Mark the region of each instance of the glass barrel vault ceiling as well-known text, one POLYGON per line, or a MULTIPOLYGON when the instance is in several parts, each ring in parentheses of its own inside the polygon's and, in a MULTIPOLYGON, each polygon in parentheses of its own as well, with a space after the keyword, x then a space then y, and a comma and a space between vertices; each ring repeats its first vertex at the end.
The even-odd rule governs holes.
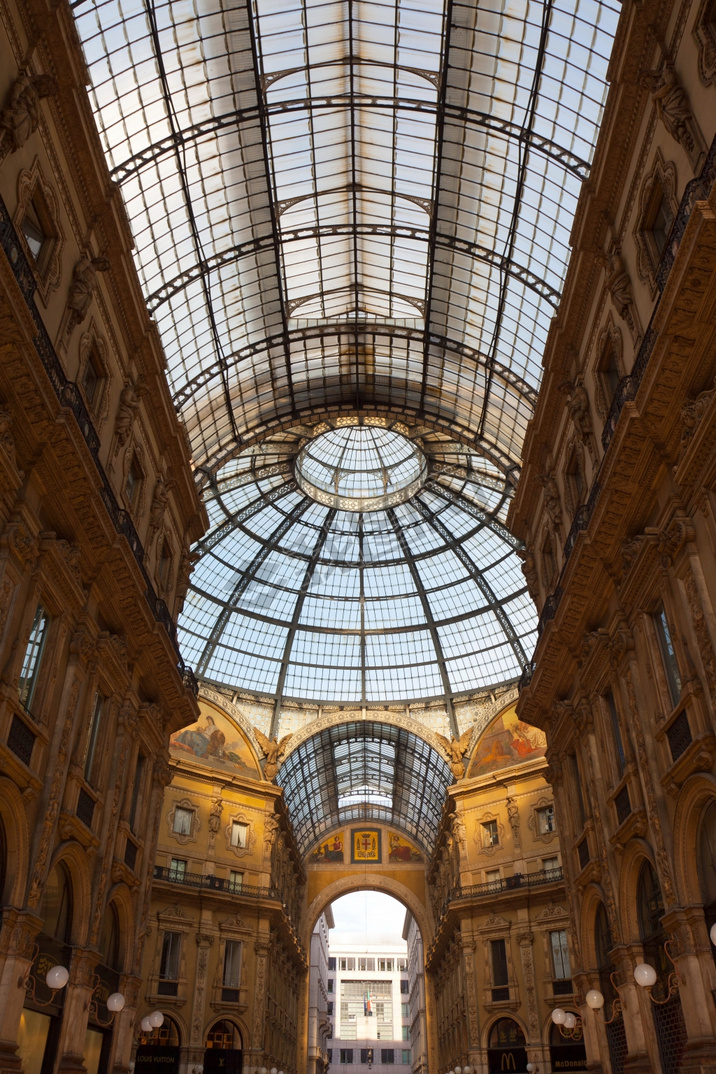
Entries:
POLYGON ((229 461, 204 492, 212 526, 203 541, 180 623, 182 650, 200 678, 274 697, 276 727, 283 698, 354 703, 408 701, 445 696, 451 713, 454 696, 516 679, 534 646, 535 613, 521 574, 516 541, 503 524, 511 488, 495 464, 440 434, 393 422, 390 429, 365 425, 366 421, 387 424, 386 419, 339 418, 335 427, 328 421, 275 435, 229 461), (319 502, 297 485, 295 457, 304 451, 334 459, 337 442, 344 460, 373 463, 374 444, 410 446, 427 464, 422 486, 407 501, 364 512, 319 502))
POLYGON ((252 0, 75 0, 73 5, 88 64, 96 116, 113 177, 123 192, 136 243, 135 258, 149 306, 163 338, 174 399, 188 429, 196 465, 213 471, 235 451, 264 433, 328 407, 391 411, 439 425, 485 453, 504 470, 519 466, 524 430, 532 412, 546 333, 565 279, 569 235, 581 183, 587 177, 605 98, 607 64, 620 6, 615 0, 252 0))

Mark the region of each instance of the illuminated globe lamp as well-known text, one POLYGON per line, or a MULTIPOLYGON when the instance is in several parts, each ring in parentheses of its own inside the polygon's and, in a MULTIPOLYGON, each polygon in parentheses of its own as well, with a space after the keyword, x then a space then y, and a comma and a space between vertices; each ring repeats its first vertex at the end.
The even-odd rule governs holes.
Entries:
POLYGON ((711 926, 709 935, 712 943, 716 947, 716 922, 711 926))
POLYGON ((595 1010, 601 1009, 604 1005, 605 999, 602 993, 598 989, 593 989, 586 993, 586 1002, 590 1009, 595 1010))
POLYGON ((657 972, 650 964, 642 963, 635 967, 634 972, 634 978, 637 984, 644 988, 651 988, 656 983, 657 977, 657 972))
POLYGON ((106 1004, 108 1010, 113 1013, 118 1013, 125 1007, 125 997, 120 993, 116 992, 109 995, 106 1004))
POLYGON ((67 984, 69 979, 69 971, 63 966, 59 965, 55 965, 48 970, 45 980, 48 987, 54 991, 64 988, 67 984))
POLYGON ((555 1008, 552 1012, 551 1018, 553 1023, 558 1026, 561 1026, 565 1024, 567 1015, 563 1009, 559 1008, 555 1008))

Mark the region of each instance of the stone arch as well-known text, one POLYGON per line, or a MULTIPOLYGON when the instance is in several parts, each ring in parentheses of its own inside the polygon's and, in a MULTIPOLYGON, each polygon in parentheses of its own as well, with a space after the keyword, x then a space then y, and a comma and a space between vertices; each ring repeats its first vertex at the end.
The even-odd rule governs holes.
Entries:
POLYGON ((56 849, 50 864, 51 869, 61 863, 68 871, 72 887, 72 913, 71 942, 73 946, 86 944, 88 940, 91 900, 91 873, 86 853, 79 843, 70 841, 60 844, 56 849))
MULTIPOLYGON (((403 713, 376 711, 374 714, 372 709, 369 718, 371 723, 379 723, 403 729, 422 739, 441 756, 449 762, 451 758, 445 746, 434 732, 418 721, 403 713)), ((360 709, 344 709, 325 713, 293 734, 287 746, 283 761, 303 743, 321 731, 328 728, 352 722, 362 718, 360 709)))
POLYGON ((392 877, 386 876, 376 871, 367 873, 363 867, 358 866, 355 873, 327 883, 314 897, 305 910, 301 933, 301 939, 305 949, 309 950, 312 931, 322 912, 336 899, 343 895, 362 890, 371 890, 384 893, 402 902, 414 917, 420 930, 425 950, 429 947, 433 934, 432 916, 427 906, 419 901, 412 891, 392 877))
POLYGON ((5 833, 8 873, 6 877, 4 891, 0 892, 3 905, 22 906, 28 878, 29 860, 29 838, 26 809, 21 795, 15 783, 5 777, 0 777, 0 817, 4 826, 5 833))
POLYGON ((622 941, 626 943, 641 943, 637 902, 637 888, 640 871, 644 861, 648 860, 658 877, 658 870, 653 851, 649 843, 642 839, 634 839, 627 845, 619 877, 619 900, 620 920, 622 924, 622 941))
POLYGON ((485 1023, 482 1033, 482 1048, 487 1050, 489 1046, 490 1035, 495 1025, 502 1019, 509 1019, 513 1021, 518 1025, 522 1032, 525 1040, 526 1046, 530 1045, 530 1034, 529 1029, 523 1018, 520 1017, 515 1011, 510 1009, 510 1010, 495 1012, 485 1023))
POLYGON ((708 805, 716 799, 716 779, 712 774, 699 773, 691 776, 682 786, 677 802, 674 820, 673 838, 676 892, 678 902, 683 906, 701 904, 701 890, 698 868, 697 856, 694 852, 701 819, 708 805))

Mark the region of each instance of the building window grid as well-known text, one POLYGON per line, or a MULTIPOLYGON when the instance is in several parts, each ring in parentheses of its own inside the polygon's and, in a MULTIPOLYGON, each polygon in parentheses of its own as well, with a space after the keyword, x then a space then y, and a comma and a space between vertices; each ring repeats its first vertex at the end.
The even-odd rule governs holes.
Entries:
POLYGON ((191 835, 194 816, 194 810, 178 806, 175 807, 172 830, 175 834, 186 835, 191 835))
POLYGON ((672 708, 678 704, 682 689, 682 683, 672 637, 667 618, 665 609, 662 605, 654 615, 653 620, 655 627, 663 666, 666 677, 672 708))

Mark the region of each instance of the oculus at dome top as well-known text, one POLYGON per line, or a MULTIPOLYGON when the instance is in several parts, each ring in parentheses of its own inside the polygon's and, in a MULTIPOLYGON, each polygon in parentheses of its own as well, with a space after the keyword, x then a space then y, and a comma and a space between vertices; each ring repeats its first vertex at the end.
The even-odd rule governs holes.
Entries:
POLYGON ((180 625, 183 652, 203 679, 272 698, 341 703, 399 702, 456 697, 516 679, 534 647, 535 616, 516 554, 521 545, 503 524, 513 486, 488 458, 438 432, 376 416, 354 415, 287 430, 245 450, 226 464, 204 491, 211 527, 197 549, 198 558, 180 625))

